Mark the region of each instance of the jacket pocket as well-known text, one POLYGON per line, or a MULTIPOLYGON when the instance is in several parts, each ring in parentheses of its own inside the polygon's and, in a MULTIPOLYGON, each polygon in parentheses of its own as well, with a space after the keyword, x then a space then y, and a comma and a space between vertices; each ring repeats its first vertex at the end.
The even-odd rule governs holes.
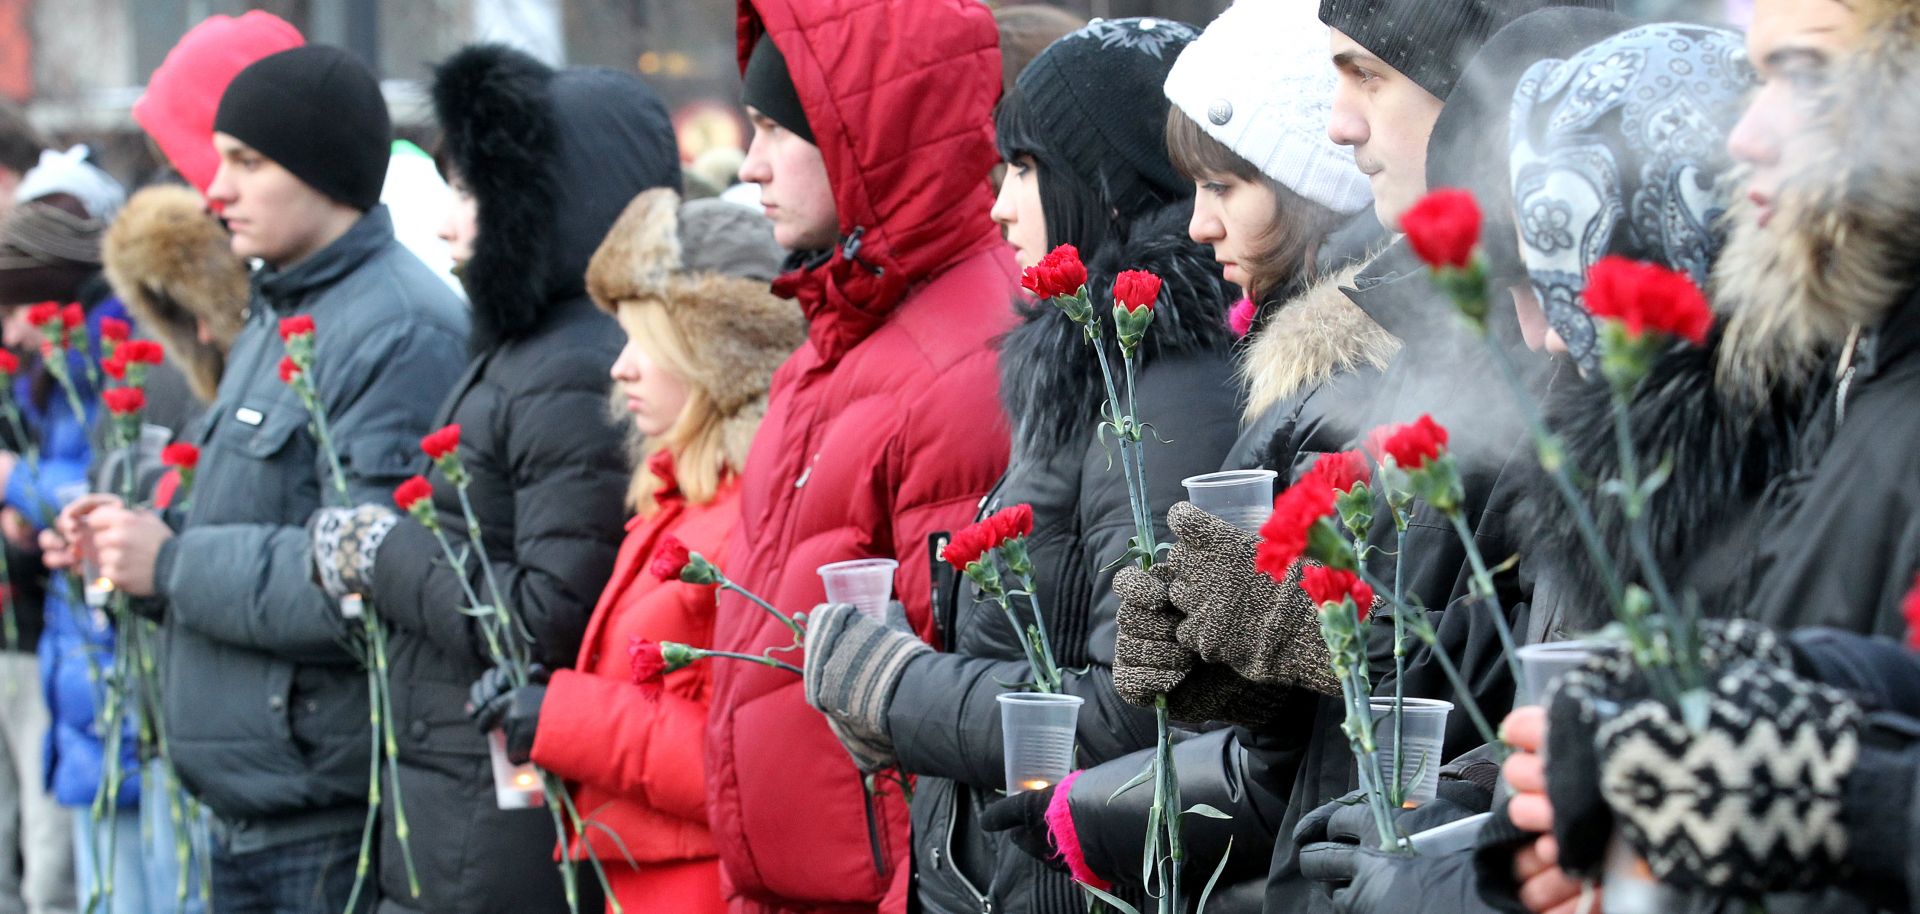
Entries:
POLYGON ((924 864, 916 874, 916 893, 930 914, 993 914, 992 900, 963 872, 963 862, 955 855, 956 837, 960 822, 959 809, 967 800, 967 787, 949 780, 923 779, 915 803, 912 834, 919 847, 918 857, 924 864))

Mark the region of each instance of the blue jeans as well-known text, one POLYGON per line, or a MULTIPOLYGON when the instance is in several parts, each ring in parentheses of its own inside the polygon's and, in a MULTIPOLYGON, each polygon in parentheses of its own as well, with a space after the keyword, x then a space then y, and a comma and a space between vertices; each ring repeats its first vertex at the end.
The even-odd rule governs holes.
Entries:
POLYGON ((117 808, 96 827, 89 808, 73 808, 75 851, 74 862, 78 886, 78 897, 82 910, 86 910, 97 888, 105 896, 107 872, 95 864, 112 846, 111 895, 105 898, 106 904, 94 909, 105 914, 149 914, 139 812, 133 808, 117 808))
MULTIPOLYGON (((348 832, 241 854, 230 853, 217 838, 211 841, 212 911, 216 914, 341 914, 351 894, 359 855, 359 832, 348 832)), ((358 913, 370 911, 378 892, 371 872, 357 904, 358 913)))
POLYGON ((144 834, 144 865, 150 914, 205 914, 205 901, 202 895, 202 870, 206 867, 208 835, 205 813, 193 818, 184 790, 178 790, 182 807, 177 811, 182 817, 189 856, 184 901, 180 896, 181 881, 172 796, 164 766, 157 759, 143 766, 141 780, 140 817, 144 834))

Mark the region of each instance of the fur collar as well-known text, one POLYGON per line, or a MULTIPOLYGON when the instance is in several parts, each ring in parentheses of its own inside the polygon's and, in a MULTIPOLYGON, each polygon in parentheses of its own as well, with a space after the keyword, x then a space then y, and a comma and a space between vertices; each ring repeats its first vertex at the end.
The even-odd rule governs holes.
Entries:
MULTIPOLYGON (((1670 460, 1670 477, 1647 506, 1652 544, 1669 584, 1683 585, 1681 577, 1706 548, 1727 532, 1721 524, 1758 498, 1770 481, 1790 469, 1797 453, 1803 407, 1814 392, 1786 386, 1775 387, 1758 406, 1720 389, 1714 379, 1721 339, 1717 333, 1706 348, 1679 346, 1663 357, 1636 391, 1628 411, 1635 455, 1643 476, 1670 460)), ((1547 399, 1548 423, 1559 437, 1571 471, 1593 507, 1603 548, 1627 582, 1644 582, 1634 563, 1627 525, 1615 497, 1598 492, 1599 481, 1618 477, 1620 468, 1611 398, 1606 383, 1584 381, 1570 370, 1562 371, 1547 399)), ((1570 601, 1566 623, 1569 631, 1594 630, 1612 618, 1603 586, 1563 500, 1543 478, 1519 510, 1519 543, 1528 544, 1541 561, 1561 575, 1570 601)), ((1700 594, 1710 605, 1720 595, 1700 594)))
POLYGON ((1384 369, 1401 344, 1347 297, 1342 288, 1351 285, 1363 265, 1356 263, 1313 284, 1304 292, 1277 308, 1250 339, 1238 370, 1249 396, 1245 417, 1249 421, 1308 386, 1320 384, 1338 374, 1364 367, 1384 369))
MULTIPOLYGON (((1122 361, 1111 328, 1110 308, 1112 280, 1127 269, 1146 269, 1161 277, 1164 283, 1154 319, 1137 359, 1143 366, 1168 355, 1226 349, 1232 343, 1226 313, 1234 296, 1207 247, 1193 242, 1185 236, 1192 205, 1180 203, 1145 215, 1131 222, 1088 262, 1088 286, 1097 318, 1105 323, 1104 344, 1116 374, 1122 361)), ((1001 395, 1015 430, 1015 451, 1060 448, 1083 434, 1098 417, 1105 393, 1096 356, 1084 340, 1083 330, 1053 304, 1016 299, 1015 309, 1023 320, 1000 341, 1001 395)))
POLYGON ((1873 328, 1910 292, 1920 274, 1920 248, 1912 240, 1920 218, 1920 107, 1912 102, 1920 92, 1920 8, 1904 3, 1862 12, 1868 20, 1865 43, 1831 79, 1832 97, 1816 107, 1824 113, 1786 153, 1798 166, 1783 188, 1768 226, 1757 227, 1751 205, 1742 200, 1732 208, 1730 240, 1714 271, 1716 306, 1728 316, 1718 372, 1728 388, 1758 403, 1780 384, 1800 385, 1827 366, 1834 352, 1855 328, 1873 328))

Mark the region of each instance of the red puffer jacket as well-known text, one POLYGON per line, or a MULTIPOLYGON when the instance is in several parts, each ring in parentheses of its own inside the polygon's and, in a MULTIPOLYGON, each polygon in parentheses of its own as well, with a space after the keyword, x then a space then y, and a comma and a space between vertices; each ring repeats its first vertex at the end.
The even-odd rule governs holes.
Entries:
MULTIPOLYGON (((712 667, 735 661, 708 660, 665 675, 663 687, 632 684, 629 645, 635 638, 709 646, 714 618, 714 588, 655 578, 648 566, 669 534, 724 568, 728 561, 725 546, 739 518, 738 485, 729 479, 710 503, 691 506, 672 485, 670 462, 656 459, 652 471, 668 484, 651 516, 631 520, 611 577, 587 628, 576 670, 556 670, 549 685, 531 756, 536 763, 572 782, 576 806, 602 827, 588 830, 586 842, 606 870, 618 901, 629 911, 709 912, 723 910, 717 860, 707 825, 703 746, 712 667)), ((588 849, 576 840, 571 853, 580 860, 588 849)))
MULTIPOLYGON (((775 375, 768 413, 753 444, 742 482, 742 518, 728 551, 727 574, 788 612, 805 611, 824 597, 816 566, 871 555, 900 560, 896 591, 921 635, 931 636, 928 535, 963 527, 1005 466, 1008 444, 991 341, 1013 323, 1008 303, 1017 278, 1010 255, 990 219, 991 109, 1000 90, 997 34, 990 12, 975 0, 759 0, 739 6, 741 63, 764 28, 781 49, 823 155, 838 207, 842 242, 826 259, 777 279, 775 292, 799 300, 810 323, 809 340, 775 375)), ((715 666, 708 741, 709 815, 732 910, 757 914, 904 911, 909 888, 908 819, 897 793, 885 792, 869 818, 861 777, 790 673, 734 662, 715 666)), ((784 628, 741 598, 722 593, 715 628, 716 648, 756 652, 791 641, 784 628)))

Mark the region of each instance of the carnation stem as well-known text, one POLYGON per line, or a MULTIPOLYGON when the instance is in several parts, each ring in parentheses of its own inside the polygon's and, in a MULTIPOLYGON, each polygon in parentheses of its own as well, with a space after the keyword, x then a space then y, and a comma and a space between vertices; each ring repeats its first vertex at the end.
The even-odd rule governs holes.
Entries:
POLYGON ((716 566, 715 571, 719 578, 718 587, 739 594, 779 621, 793 633, 797 644, 804 644, 805 630, 790 617, 756 594, 738 585, 719 571, 716 566))
POLYGON ((794 665, 768 656, 710 649, 690 648, 701 657, 724 658, 738 660, 784 670, 804 677, 803 669, 794 665))

